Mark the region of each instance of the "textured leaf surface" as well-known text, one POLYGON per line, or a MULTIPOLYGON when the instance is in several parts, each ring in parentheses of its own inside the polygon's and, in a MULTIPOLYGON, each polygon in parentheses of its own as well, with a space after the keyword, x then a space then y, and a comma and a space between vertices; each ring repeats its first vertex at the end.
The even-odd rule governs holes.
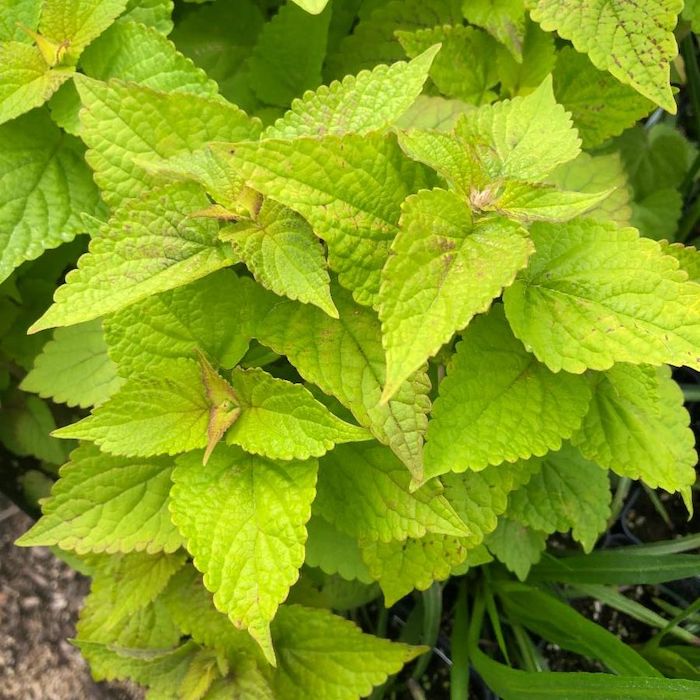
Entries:
POLYGON ((4 280, 22 261, 36 259, 44 250, 57 247, 83 230, 80 218, 82 212, 97 214, 99 195, 89 171, 84 162, 82 145, 76 140, 62 133, 51 121, 45 111, 36 110, 0 127, 0 281, 4 280))
POLYGON ((318 465, 315 460, 304 462, 278 462, 247 454, 234 447, 219 447, 213 454, 206 468, 202 468, 200 454, 187 455, 179 459, 173 477, 175 484, 172 491, 171 511, 175 522, 185 538, 196 567, 203 572, 205 585, 214 593, 214 601, 219 609, 226 612, 237 627, 245 627, 261 646, 268 660, 274 661, 269 625, 290 587, 295 582, 304 559, 305 525, 310 518, 318 465))
POLYGON ((247 351, 250 338, 249 325, 246 321, 249 311, 240 301, 246 287, 231 270, 221 270, 193 283, 148 298, 110 316, 105 322, 105 333, 110 355, 118 365, 120 376, 149 372, 162 363, 178 357, 193 358, 197 348, 218 365, 225 368, 232 368, 247 351))
POLYGON ((578 130, 584 148, 592 148, 601 144, 609 138, 617 135, 648 114, 654 107, 653 103, 628 86, 621 83, 606 72, 597 70, 585 55, 578 53, 568 46, 558 54, 557 63, 553 75, 554 93, 558 102, 571 112, 574 125, 578 130))
POLYGON ((107 29, 126 6, 128 0, 44 0, 39 25, 39 32, 49 40, 57 44, 66 43, 66 54, 76 60, 85 46, 107 29))
POLYGON ((440 92, 446 96, 457 98, 474 105, 486 104, 495 100, 497 96, 493 89, 498 82, 497 63, 491 58, 498 48, 498 44, 487 34, 478 28, 458 26, 438 26, 411 33, 402 31, 397 32, 397 37, 409 56, 414 57, 419 53, 436 44, 442 44, 430 71, 430 77, 440 92))
POLYGON ((446 499, 441 494, 442 488, 438 482, 430 482, 412 494, 409 490, 410 474, 387 448, 374 444, 355 444, 339 446, 323 458, 319 475, 318 494, 314 507, 316 511, 339 529, 357 539, 388 541, 421 537, 428 532, 460 536, 468 534, 469 529, 459 518, 446 499))
POLYGON ((199 647, 190 640, 175 648, 166 650, 160 649, 151 650, 114 648, 104 643, 83 640, 74 642, 89 663, 94 679, 99 680, 130 679, 148 687, 150 698, 154 700, 166 700, 169 693, 172 698, 172 688, 179 688, 191 664, 199 651, 199 647))
POLYGON ((383 398, 391 397, 410 374, 416 370, 459 330, 465 327, 475 314, 486 311, 495 297, 514 280, 519 269, 524 268, 533 249, 524 229, 517 224, 498 217, 473 222, 470 207, 452 193, 442 190, 422 191, 403 203, 399 233, 392 244, 390 256, 382 272, 382 285, 380 291, 380 316, 387 361, 387 378, 383 398))
POLYGON ((362 558, 361 552, 357 541, 337 528, 326 519, 318 515, 314 515, 307 524, 308 538, 306 545, 306 553, 305 562, 308 566, 317 567, 327 574, 337 574, 349 581, 358 580, 364 583, 371 583, 372 579, 362 558))
POLYGON ((293 102, 291 110, 263 133, 266 138, 293 138, 301 136, 315 136, 331 134, 368 133, 388 128, 409 108, 421 91, 437 49, 433 48, 425 51, 410 62, 398 62, 390 66, 379 65, 371 71, 363 71, 358 76, 346 76, 342 82, 335 81, 329 86, 323 86, 293 102))
POLYGON ((335 396, 355 417, 360 424, 367 427, 378 440, 389 447, 419 480, 422 473, 422 446, 430 404, 428 396, 430 384, 425 372, 417 372, 406 381, 393 398, 385 404, 379 404, 386 373, 379 322, 373 312, 354 303, 349 293, 335 284, 332 292, 341 318, 333 319, 316 307, 283 301, 268 294, 265 301, 255 297, 246 303, 261 309, 267 306, 268 312, 260 312, 255 333, 260 342, 287 357, 304 379, 315 384, 325 393, 335 396))
POLYGON ((549 450, 556 449, 578 429, 589 405, 591 394, 588 377, 563 373, 555 374, 535 359, 511 333, 500 305, 474 321, 466 331, 448 368, 448 374, 440 385, 440 392, 428 429, 425 453, 425 473, 428 478, 451 471, 479 470, 491 464, 543 455, 549 450))
POLYGON ((661 247, 664 254, 674 257, 679 263, 680 268, 687 273, 689 281, 700 283, 700 252, 694 245, 685 246, 679 243, 672 244, 662 241, 661 247))
POLYGON ((303 459, 322 456, 336 444, 371 439, 368 430, 350 424, 338 418, 319 402, 301 385, 275 378, 260 369, 243 370, 238 368, 233 371, 231 382, 242 412, 226 435, 226 443, 241 446, 245 451, 275 459, 303 459))
POLYGON ((159 624, 161 630, 156 631, 156 636, 170 637, 168 646, 176 644, 179 640, 179 632, 173 624, 168 622, 166 613, 160 606, 157 614, 151 605, 166 587, 170 578, 185 564, 185 552, 174 554, 163 554, 151 555, 143 553, 136 553, 100 558, 92 574, 91 591, 85 602, 77 626, 78 638, 115 643, 132 641, 143 634, 139 629, 144 612, 147 620, 159 624))
POLYGON ((16 0, 11 3, 3 3, 0 7, 0 41, 9 41, 14 40, 26 43, 31 43, 31 38, 23 31, 22 26, 34 31, 38 25, 41 8, 41 2, 38 0, 16 0))
POLYGON ((0 124, 8 121, 44 103, 67 80, 72 76, 72 69, 50 69, 38 48, 18 41, 0 43, 0 63, 3 67, 3 72, 0 78, 0 124))
POLYGON ((45 398, 51 398, 56 402, 84 408, 100 404, 107 400, 121 385, 122 381, 117 375, 117 368, 108 355, 101 324, 98 320, 71 327, 58 329, 54 332, 53 339, 46 344, 41 353, 35 360, 33 369, 26 375, 21 384, 22 390, 36 393, 45 398))
POLYGON ((490 552, 522 581, 526 579, 532 565, 537 563, 546 547, 546 535, 542 532, 531 529, 507 517, 503 517, 499 521, 497 529, 488 536, 486 543, 490 552))
POLYGON ((210 141, 235 141, 259 136, 261 128, 259 121, 248 118, 242 110, 221 101, 188 94, 162 94, 147 88, 114 80, 107 83, 81 79, 77 84, 83 106, 81 136, 89 148, 87 160, 95 172, 95 178, 107 203, 112 207, 125 199, 149 190, 157 184, 155 176, 149 174, 136 161, 155 164, 178 154, 190 153, 210 141))
POLYGON ((461 538, 430 533, 419 539, 408 539, 404 541, 378 542, 365 543, 362 551, 364 559, 373 578, 378 580, 384 595, 385 605, 389 607, 413 590, 427 590, 434 581, 446 579, 454 567, 464 562, 467 555, 466 547, 461 538))
POLYGON ((636 230, 588 220, 579 220, 562 225, 534 224, 530 230, 536 250, 528 268, 504 294, 506 313, 515 333, 537 357, 554 371, 582 372, 586 368, 607 369, 617 362, 669 363, 700 368, 700 286, 686 282, 686 274, 678 269, 677 260, 663 254, 658 242, 639 237, 636 230))
POLYGON ((576 449, 566 445, 560 451, 551 453, 542 459, 540 468, 524 486, 511 494, 508 512, 509 517, 533 529, 551 534, 556 531, 565 532, 571 529, 573 538, 581 543, 585 551, 591 551, 600 533, 604 531, 610 514, 611 495, 607 471, 582 457, 576 449))
POLYGON ((462 7, 465 18, 470 23, 484 28, 500 42, 505 45, 518 62, 523 60, 523 44, 525 40, 526 28, 526 18, 523 0, 464 0, 462 7))
POLYGON ((207 205, 209 200, 198 185, 177 183, 152 191, 141 199, 124 203, 93 235, 88 253, 79 258, 77 269, 67 275, 65 284, 56 291, 53 305, 32 327, 31 332, 58 325, 69 325, 86 321, 116 311, 147 297, 193 281, 232 263, 232 255, 217 238, 218 226, 214 221, 189 217, 191 213, 207 205))
POLYGON ((508 177, 536 181, 544 179, 555 167, 576 157, 580 150, 580 141, 569 114, 562 106, 557 104, 553 92, 551 78, 546 78, 535 91, 526 97, 518 97, 482 107, 475 111, 464 114, 456 125, 457 136, 467 142, 475 144, 475 149, 491 178, 508 177))
POLYGON ((337 312, 330 295, 330 281, 322 245, 307 222, 296 212, 271 200, 266 200, 253 220, 236 223, 223 229, 220 234, 221 239, 230 242, 238 258, 244 262, 259 283, 277 294, 317 306, 333 317, 337 317, 337 312))
POLYGON ((230 654, 237 651, 249 652, 254 654, 257 650, 255 642, 246 631, 237 629, 226 614, 216 609, 211 594, 205 587, 200 574, 191 564, 187 564, 170 578, 168 586, 161 595, 161 599, 169 614, 184 636, 189 636, 198 643, 230 654))
POLYGON ((133 22, 154 28, 164 35, 169 35, 173 28, 172 14, 173 8, 173 0, 128 0, 125 11, 121 16, 118 21, 123 22, 133 22))
POLYGON ((275 16, 263 27, 248 62, 252 89, 262 102, 280 107, 287 107, 295 97, 301 96, 306 90, 316 88, 322 81, 321 70, 326 51, 328 27, 331 14, 329 8, 319 15, 311 15, 292 3, 287 3, 281 7, 275 16))
POLYGON ((264 194, 297 211, 309 221, 318 237, 324 240, 328 246, 330 266, 338 273, 341 284, 352 291, 357 302, 372 306, 378 294, 380 273, 391 242, 397 232, 401 203, 407 195, 426 184, 425 173, 421 167, 404 158, 392 135, 373 134, 361 135, 349 134, 343 137, 301 138, 293 141, 277 140, 237 144, 232 165, 250 185, 264 194))
POLYGON ((181 92, 213 97, 218 93, 217 85, 200 69, 176 50, 174 45, 156 29, 133 21, 123 21, 111 26, 101 37, 85 50, 81 58, 81 66, 87 75, 98 80, 106 81, 112 78, 136 82, 146 87, 163 92, 181 92))
POLYGON ((157 374, 150 376, 134 376, 107 402, 94 410, 91 415, 74 424, 54 432, 56 436, 93 441, 107 452, 128 456, 172 455, 206 446, 210 406, 200 369, 194 361, 181 359, 160 366, 157 374))
POLYGON ((277 697, 287 700, 306 700, 311 697, 327 700, 351 700, 369 695, 373 687, 385 681, 387 677, 399 671, 404 664, 424 652, 424 648, 395 643, 362 633, 355 624, 324 610, 289 605, 281 608, 273 624, 273 633, 279 657, 279 667, 272 678, 277 697))
POLYGON ((557 31, 562 38, 571 40, 578 51, 587 53, 595 66, 608 71, 619 80, 628 84, 669 112, 676 113, 676 108, 669 82, 669 64, 678 52, 673 30, 683 6, 682 0, 649 0, 643 7, 620 0, 536 0, 530 15, 547 31, 557 31))
POLYGON ((481 471, 467 471, 462 474, 452 472, 443 476, 441 480, 444 485, 444 496, 453 507, 461 519, 469 526, 470 534, 462 539, 470 552, 482 542, 485 536, 496 530, 499 516, 506 512, 509 494, 526 483, 539 467, 537 460, 520 460, 514 463, 487 467, 481 471))
POLYGON ((25 546, 47 546, 56 545, 83 554, 90 552, 124 553, 135 551, 154 553, 159 551, 174 552, 181 544, 181 538, 171 521, 167 506, 172 466, 169 460, 153 458, 147 460, 129 459, 103 454, 93 445, 83 445, 72 453, 70 462, 61 469, 60 478, 53 487, 50 498, 42 503, 43 517, 16 543, 25 546))
POLYGON ((644 480, 652 488, 660 487, 670 492, 678 491, 689 498, 689 488, 695 481, 695 466, 697 462, 693 434, 689 427, 690 418, 683 406, 682 392, 673 380, 667 367, 656 368, 643 365, 638 366, 621 363, 599 376, 595 385, 591 407, 573 441, 585 456, 623 476, 644 480))

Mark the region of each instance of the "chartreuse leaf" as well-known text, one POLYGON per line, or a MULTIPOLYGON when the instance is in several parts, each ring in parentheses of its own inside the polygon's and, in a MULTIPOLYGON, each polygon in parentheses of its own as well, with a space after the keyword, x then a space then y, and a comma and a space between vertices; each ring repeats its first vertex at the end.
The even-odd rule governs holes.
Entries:
POLYGON ((393 642, 363 633, 354 623, 332 614, 326 610, 308 608, 296 605, 281 606, 272 626, 273 634, 279 658, 279 666, 272 677, 275 696, 287 700, 306 700, 311 697, 327 700, 351 700, 369 695, 373 687, 385 681, 388 676, 398 672, 404 664, 426 651, 426 647, 415 647, 393 642))
POLYGON ((66 328, 60 328, 55 331, 52 340, 47 343, 35 360, 33 369, 26 375, 20 386, 22 390, 39 394, 43 398, 50 398, 56 402, 84 408, 100 404, 107 400, 123 383, 117 372, 117 367, 108 355, 101 323, 97 320, 66 328))
POLYGON ((80 650, 83 656, 89 661, 93 678, 100 680, 130 679, 149 688, 149 700, 166 700, 173 697, 173 691, 178 691, 185 678, 192 663, 202 652, 199 646, 190 640, 173 649, 129 649, 97 642, 76 640, 75 644, 80 650))
POLYGON ((448 368, 448 374, 440 385, 440 394, 434 406, 433 417, 429 424, 425 452, 425 477, 429 478, 451 471, 480 470, 491 464, 543 455, 550 450, 556 449, 578 429, 589 405, 591 393, 588 377, 563 373, 555 374, 529 354, 507 325, 502 306, 498 304, 487 314, 474 320, 465 333, 448 368), (497 357, 498 372, 492 371, 497 357))
POLYGON ((413 590, 425 590, 431 586, 434 581, 446 579, 454 568, 464 562, 468 555, 467 550, 462 538, 430 533, 418 539, 410 538, 404 541, 370 542, 363 544, 362 555, 372 577, 378 580, 383 593, 386 607, 389 607, 413 590))
POLYGON ((316 88, 322 81, 321 70, 326 51, 328 28, 331 14, 329 8, 317 15, 311 15, 292 3, 287 3, 281 7, 275 16, 265 24, 247 63, 251 88, 262 102, 280 107, 287 107, 295 97, 301 96, 306 90, 316 88))
POLYGON ((161 92, 182 92, 196 94, 205 97, 214 97, 219 92, 216 83, 208 77, 206 73, 177 51, 172 42, 154 28, 132 21, 125 21, 114 24, 82 54, 80 64, 86 74, 93 78, 104 81, 114 78, 135 82, 161 92))
POLYGON ((458 117, 463 113, 475 108, 462 100, 444 98, 440 96, 423 94, 418 96, 411 106, 403 114, 396 124, 402 129, 418 129, 444 131, 451 131, 458 117))
POLYGON ((639 237, 637 230, 590 220, 577 220, 564 224, 534 223, 530 231, 536 250, 528 268, 504 294, 506 313, 516 335, 553 371, 583 372, 586 368, 604 370, 619 362, 686 365, 700 369, 700 286, 689 282, 675 259, 664 254, 658 242, 639 237))
POLYGON ((185 563, 185 551, 174 554, 156 554, 134 553, 99 558, 91 574, 92 580, 91 591, 85 602, 77 626, 78 638, 92 641, 116 643, 125 646, 136 646, 134 638, 144 634, 139 628, 143 617, 157 623, 160 629, 154 631, 165 647, 174 645, 179 641, 180 633, 173 623, 169 621, 166 611, 161 605, 155 606, 151 605, 165 588, 171 578, 185 563))
POLYGON ((336 319, 338 314, 330 295, 330 282, 323 248, 308 222, 293 210, 268 199, 264 201, 253 219, 240 221, 224 228, 220 233, 220 239, 230 242, 237 257, 244 262, 259 283, 277 294, 317 306, 336 319))
POLYGON ((461 475, 453 472, 444 475, 441 480, 444 485, 444 496, 460 517, 469 526, 470 532, 463 540, 470 551, 481 544, 485 536, 496 530, 499 516, 506 512, 509 494, 525 484, 539 468, 538 460, 520 460, 514 463, 487 467, 481 471, 467 471, 461 475))
POLYGON ((410 374, 416 370, 459 330, 465 327, 475 314, 486 311, 495 297, 514 280, 517 272, 525 266, 533 249, 525 230, 515 223, 501 217, 490 217, 474 221, 469 206, 453 193, 438 189, 417 193, 403 203, 399 232, 391 246, 392 254, 383 268, 379 312, 387 361, 387 377, 382 399, 390 398, 410 374))
POLYGON ((439 43, 442 47, 435 59, 430 71, 430 77, 440 92, 446 96, 457 98, 474 105, 486 104, 494 101, 498 96, 493 89, 498 82, 497 64, 492 57, 498 49, 498 44, 492 37, 479 29, 460 25, 454 26, 439 26, 419 30, 415 32, 397 31, 396 35, 408 55, 414 57, 429 47, 439 43))
POLYGON ((238 448, 226 446, 215 450, 206 468, 202 468, 201 456, 195 453, 179 458, 173 474, 174 486, 171 493, 171 510, 174 521, 185 538, 196 567, 203 572, 206 587, 214 593, 214 602, 238 628, 246 628, 260 645, 269 661, 275 663, 269 625, 290 587, 295 582, 304 559, 305 525, 310 517, 318 466, 316 461, 275 461, 245 453, 238 448))
MULTIPOLYGON (((505 182, 502 188, 491 201, 490 195, 481 206, 482 211, 493 211, 515 220, 525 223, 537 221, 564 222, 587 213, 609 197, 613 190, 605 190, 598 192, 581 192, 560 190, 550 185, 538 183, 530 183, 511 180, 505 182)), ((472 200, 478 202, 478 197, 472 200)))
POLYGON ((152 27, 164 35, 169 35, 173 28, 172 14, 173 8, 173 0, 127 0, 125 12, 119 18, 118 22, 133 22, 142 24, 148 27, 152 27))
POLYGON ((560 600, 548 592, 513 582, 505 582, 498 585, 499 599, 503 604, 509 619, 523 625, 545 639, 561 647, 590 658, 598 659, 615 673, 625 676, 640 676, 661 677, 660 673, 636 651, 602 626, 588 619, 567 603, 560 600), (542 610, 547 610, 548 615, 542 615, 542 610))
POLYGON ((220 427, 221 420, 227 428, 238 415, 235 393, 216 373, 213 378, 204 365, 199 366, 192 360, 178 359, 164 363, 151 375, 136 375, 129 378, 122 388, 107 402, 94 410, 92 414, 78 422, 54 432, 55 436, 91 440, 108 452, 125 456, 148 456, 162 454, 172 455, 208 446, 213 446, 223 433, 220 427))
POLYGON ((0 124, 8 121, 43 104, 67 80, 72 76, 74 69, 66 68, 53 69, 47 63, 40 50, 35 46, 16 41, 0 43, 0 65, 4 66, 0 79, 0 124))
POLYGON ((584 148, 592 148, 601 144, 611 137, 617 135, 647 115, 654 107, 652 102, 631 88, 612 77, 609 73, 597 70, 585 55, 577 52, 569 47, 565 47, 558 55, 553 77, 554 93, 558 102, 571 112, 573 122, 579 132, 584 148))
POLYGON ((410 194, 427 183, 426 174, 422 166, 405 159, 392 134, 375 133, 288 140, 265 140, 259 143, 241 143, 232 148, 234 169, 255 189, 298 212, 308 220, 317 236, 327 242, 330 267, 338 273, 341 284, 352 291, 355 298, 360 304, 371 305, 376 301, 380 282, 380 275, 391 241, 397 233, 401 202, 410 194))
POLYGON ((107 83, 82 78, 76 82, 84 109, 81 118, 81 137, 88 146, 87 160, 95 172, 95 178, 107 203, 112 207, 125 199, 150 190, 158 184, 157 177, 148 173, 139 163, 157 164, 175 155, 189 153, 214 140, 233 141, 258 137, 261 130, 260 122, 250 118, 241 110, 220 100, 189 94, 167 94, 156 92, 148 88, 113 80, 107 83))
POLYGON ((465 17, 469 23, 479 26, 485 29, 501 43, 506 46, 517 62, 523 62, 523 44, 525 40, 526 28, 526 16, 523 0, 463 0, 462 9, 465 17))
POLYGON ((469 534, 469 530, 443 495, 440 482, 432 481, 413 493, 409 492, 410 474, 387 448, 370 442, 339 446, 323 458, 319 475, 318 495, 314 505, 315 511, 342 531, 359 540, 377 540, 383 542, 421 537, 429 532, 434 533, 461 536, 469 534))
POLYGON ((508 517, 501 517, 495 530, 486 537, 485 544, 490 552, 522 581, 526 579, 531 567, 539 561, 546 547, 546 534, 532 529, 508 517))
POLYGON ((680 268, 687 273, 689 280, 696 283, 700 283, 700 251, 694 246, 685 246, 679 243, 670 244, 666 241, 661 241, 660 244, 664 254, 674 257, 679 263, 680 268))
POLYGON ((42 502, 43 517, 16 542, 21 546, 59 546, 83 555, 89 552, 124 553, 135 551, 145 551, 152 554, 160 551, 173 552, 181 545, 181 537, 171 522, 167 506, 172 464, 164 458, 132 459, 102 454, 94 445, 83 445, 72 453, 70 461, 60 469, 60 478, 53 487, 50 498, 42 502))
POLYGON ((609 153, 592 155, 582 152, 573 160, 558 167, 550 174, 548 181, 567 191, 587 193, 608 193, 607 196, 586 212, 587 218, 593 218, 605 221, 613 221, 622 225, 629 225, 632 217, 632 193, 622 161, 618 153, 609 153))
POLYGON ((218 224, 211 220, 193 218, 189 215, 207 205, 209 201, 200 186, 190 183, 176 183, 153 190, 140 199, 126 202, 93 235, 88 252, 79 259, 77 268, 67 275, 65 284, 56 291, 53 306, 31 327, 30 333, 54 326, 79 323, 116 311, 150 296, 193 281, 232 263, 232 254, 217 238, 218 224))
POLYGON ((199 644, 219 650, 229 655, 233 652, 242 652, 259 656, 259 650, 256 643, 247 632, 236 628, 226 614, 216 609, 211 594, 204 586, 201 575, 191 564, 187 564, 174 574, 160 597, 171 618, 181 631, 182 635, 190 637, 199 644))
POLYGON ((689 427, 690 418, 683 406, 683 395, 677 384, 672 380, 669 368, 620 363, 595 378, 593 399, 579 431, 573 437, 572 441, 585 456, 623 476, 640 479, 653 488, 660 487, 670 492, 679 491, 690 505, 690 489, 696 478, 694 467, 697 462, 693 433, 689 427))
POLYGON ((190 284, 147 298, 108 317, 104 322, 106 339, 110 356, 117 364, 121 376, 150 372, 161 363, 180 357, 192 358, 197 348, 219 366, 230 369, 244 356, 250 340, 249 325, 245 322, 249 311, 240 301, 246 286, 231 270, 221 270, 190 284))
POLYGON ((541 460, 539 469, 526 484, 511 494, 507 516, 535 530, 550 534, 556 531, 565 532, 571 529, 573 538, 581 543, 585 551, 591 551, 600 533, 604 531, 609 517, 611 496, 607 471, 582 457, 578 450, 566 445, 560 451, 550 453, 541 460))
POLYGON ((76 61, 85 47, 111 25, 118 15, 120 15, 127 5, 127 0, 44 0, 39 25, 39 32, 47 40, 58 46, 64 44, 67 61, 76 61))
MULTIPOLYGON (((305 566, 297 583, 291 590, 287 602, 291 604, 298 604, 316 608, 327 608, 337 611, 347 611, 354 610, 375 600, 380 596, 380 589, 378 584, 370 579, 367 584, 358 580, 347 580, 337 575, 328 575, 318 568, 305 566)), ((360 557, 359 549, 356 544, 356 554, 362 567, 367 571, 360 557)))
POLYGON ((99 195, 83 157, 83 148, 77 140, 63 133, 53 124, 45 110, 36 110, 0 127, 0 281, 4 280, 22 261, 35 259, 46 249, 54 248, 67 241, 83 230, 80 213, 96 214, 99 206, 99 195))
POLYGON ((237 368, 232 373, 231 382, 236 400, 240 408, 240 415, 226 435, 226 442, 230 445, 238 445, 246 451, 274 459, 306 459, 323 455, 336 444, 370 439, 370 434, 366 429, 352 425, 338 418, 312 396, 303 386, 273 377, 262 370, 256 368, 245 370, 237 368))
POLYGON ((491 179, 502 177, 536 181, 544 179, 555 167, 576 157, 580 151, 580 141, 569 114, 554 98, 551 78, 546 78, 534 92, 525 97, 518 97, 482 107, 461 117, 455 128, 456 136, 467 143, 474 144, 474 148, 491 179))
POLYGON ((562 38, 571 40, 578 51, 587 53, 594 65, 602 70, 608 70, 615 78, 627 84, 669 112, 676 113, 676 108, 669 82, 669 63, 678 53, 673 31, 683 6, 682 0, 651 0, 641 9, 622 0, 535 0, 530 16, 547 31, 556 31, 562 38))
POLYGON ((25 29, 35 30, 38 25, 42 2, 38 0, 15 0, 14 2, 0 4, 0 41, 21 41, 25 43, 32 43, 31 37, 26 33, 25 29))
POLYGON ((362 71, 356 76, 347 76, 341 82, 335 81, 329 86, 321 86, 314 92, 308 92, 300 99, 293 101, 291 110, 264 132, 264 138, 295 138, 300 136, 341 135, 347 133, 368 133, 388 128, 408 109, 421 92, 438 47, 430 47, 408 62, 397 62, 390 66, 380 65, 369 71, 362 71))
POLYGON ((363 560, 358 542, 350 536, 337 528, 325 518, 314 514, 307 524, 308 538, 306 545, 305 564, 313 567, 317 567, 327 574, 337 574, 349 581, 358 580, 364 583, 371 583, 372 579, 363 560))
POLYGON ((385 404, 379 404, 385 377, 385 362, 379 322, 372 311, 353 302, 350 293, 334 284, 333 295, 339 314, 339 319, 333 319, 316 307, 283 300, 257 287, 251 287, 251 298, 246 299, 246 305, 259 311, 254 333, 259 341, 276 352, 285 355, 305 380, 314 383, 325 393, 335 396, 354 416, 360 424, 368 428, 379 442, 388 445, 419 481, 422 477, 422 446, 430 404, 428 396, 430 384, 425 372, 419 371, 406 380, 393 399, 385 404))

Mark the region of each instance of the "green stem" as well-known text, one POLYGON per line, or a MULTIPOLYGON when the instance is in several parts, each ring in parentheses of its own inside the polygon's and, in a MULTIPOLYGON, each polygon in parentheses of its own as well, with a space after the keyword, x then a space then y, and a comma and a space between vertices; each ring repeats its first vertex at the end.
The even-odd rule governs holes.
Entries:
POLYGON ((618 518, 622 510, 625 501, 629 493, 633 481, 627 477, 621 477, 618 482, 616 490, 611 505, 611 514, 608 522, 608 526, 611 526, 618 518))
MULTIPOLYGON (((432 647, 436 645, 440 627, 442 612, 442 589, 440 584, 436 582, 427 590, 423 592, 422 596, 424 621, 423 622, 422 643, 432 647)), ((425 672, 432 656, 432 651, 420 657, 411 676, 416 680, 420 678, 425 672)))

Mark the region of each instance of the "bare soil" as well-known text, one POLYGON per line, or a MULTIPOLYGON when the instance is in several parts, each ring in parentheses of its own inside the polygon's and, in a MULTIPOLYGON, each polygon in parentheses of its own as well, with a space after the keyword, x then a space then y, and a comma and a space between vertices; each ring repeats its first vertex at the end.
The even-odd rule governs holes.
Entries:
POLYGON ((59 560, 46 548, 20 548, 13 545, 14 540, 31 526, 32 520, 9 501, 0 495, 0 700, 139 700, 144 696, 139 688, 125 684, 93 682, 87 666, 77 650, 67 640, 75 634, 75 623, 83 598, 89 590, 89 581, 59 560))

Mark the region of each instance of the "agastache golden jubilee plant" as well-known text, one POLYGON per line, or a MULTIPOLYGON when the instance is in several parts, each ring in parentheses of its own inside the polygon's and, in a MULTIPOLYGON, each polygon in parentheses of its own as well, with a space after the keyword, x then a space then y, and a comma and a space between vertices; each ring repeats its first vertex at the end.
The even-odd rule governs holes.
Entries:
POLYGON ((611 485, 636 480, 681 496, 691 512, 696 456, 683 396, 668 366, 700 369, 700 256, 695 248, 674 241, 696 148, 667 122, 636 125, 655 110, 677 111, 669 76, 678 49, 673 31, 684 5, 678 1, 562 0, 217 1, 203 4, 149 0, 25 0, 0 7, 0 295, 2 411, 0 437, 7 449, 58 474, 38 521, 17 544, 49 546, 93 578, 74 639, 97 679, 131 678, 154 698, 282 700, 409 697, 387 679, 419 656, 413 676, 420 677, 436 635, 392 641, 366 620, 417 590, 426 616, 442 581, 457 581, 453 698, 465 697, 469 659, 457 653, 462 643, 483 679, 506 699, 570 697, 571 687, 598 698, 699 697, 700 677, 677 681, 651 652, 643 656, 571 609, 543 582, 558 560, 547 554, 530 584, 520 584, 543 555, 549 534, 566 533, 590 553, 611 517, 611 485), (524 674, 489 657, 477 645, 487 613, 509 665, 496 607, 511 624, 607 664, 616 675, 524 674), (556 609, 572 635, 549 623, 556 609))

